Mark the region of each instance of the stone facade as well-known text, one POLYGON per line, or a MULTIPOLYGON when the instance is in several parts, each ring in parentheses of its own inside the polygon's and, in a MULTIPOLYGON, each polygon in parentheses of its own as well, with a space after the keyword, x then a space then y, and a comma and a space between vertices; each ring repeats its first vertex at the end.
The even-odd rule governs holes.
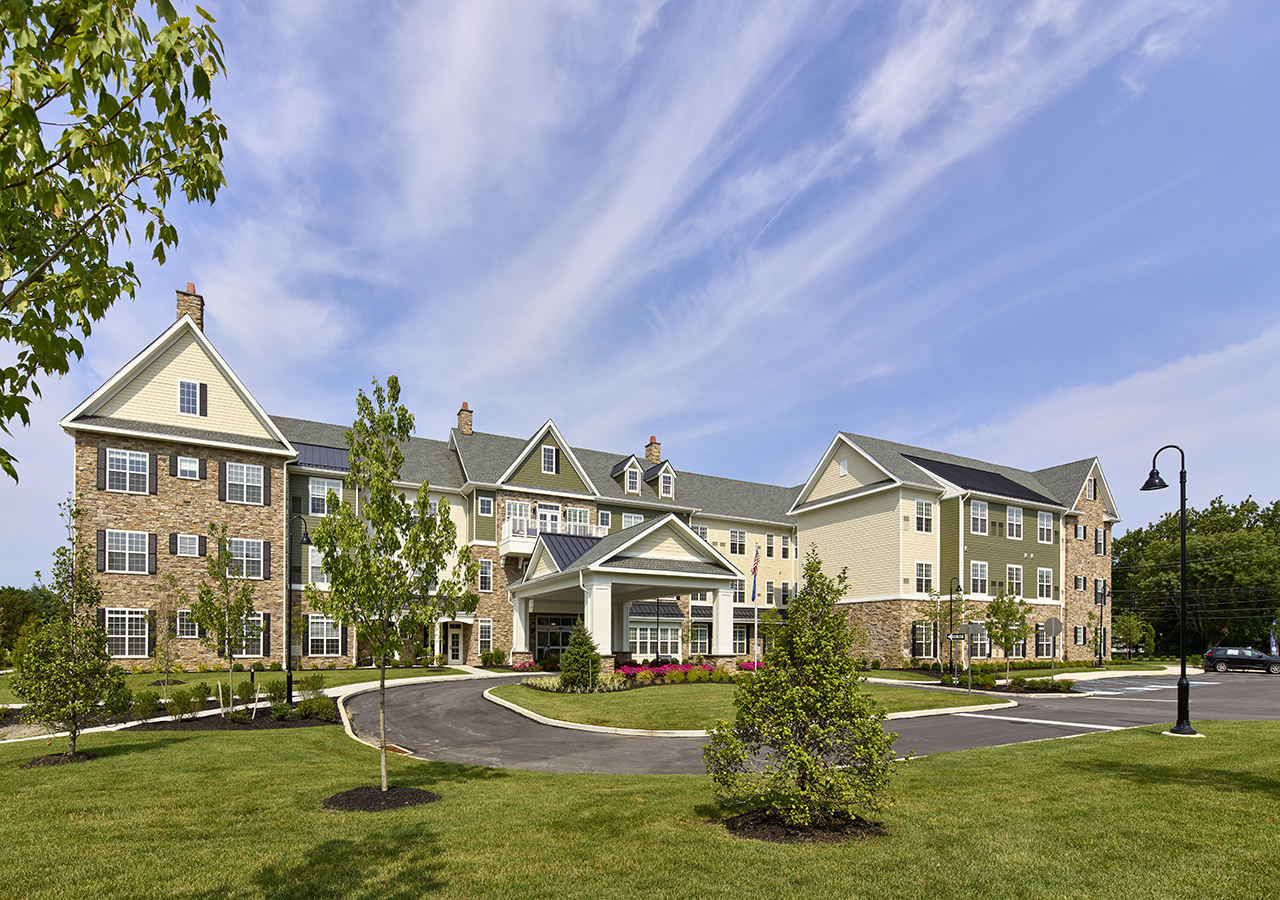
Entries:
POLYGON ((1097 622, 1090 623, 1089 617, 1101 611, 1105 639, 1103 653, 1110 657, 1110 626, 1112 605, 1110 596, 1103 607, 1095 606, 1095 580, 1102 580, 1110 591, 1112 562, 1111 555, 1111 524, 1100 492, 1095 492, 1095 499, 1089 500, 1084 489, 1074 505, 1084 513, 1076 521, 1085 528, 1084 540, 1076 539, 1074 530, 1066 536, 1063 593, 1066 602, 1062 637, 1069 659, 1089 659, 1097 655, 1091 643, 1097 622), (1075 630, 1078 626, 1085 628, 1087 637, 1084 644, 1075 644, 1075 630), (1101 528, 1104 536, 1101 554, 1097 553, 1096 533, 1101 528), (1076 577, 1084 577, 1084 590, 1075 590, 1076 577))

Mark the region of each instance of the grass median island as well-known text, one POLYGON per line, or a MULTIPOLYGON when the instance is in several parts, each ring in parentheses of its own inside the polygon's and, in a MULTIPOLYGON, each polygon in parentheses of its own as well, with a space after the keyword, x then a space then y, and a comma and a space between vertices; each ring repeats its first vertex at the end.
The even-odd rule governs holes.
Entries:
MULTIPOLYGON (((563 694, 540 691, 516 683, 492 689, 493 694, 548 718, 599 726, 659 730, 706 730, 719 719, 732 720, 734 688, 732 684, 702 683, 663 685, 605 694, 563 694)), ((948 708, 991 703, 990 697, 973 697, 949 692, 920 690, 903 687, 867 684, 862 688, 878 701, 887 712, 948 708)))
POLYGON ((1254 896, 1272 880, 1280 848, 1280 783, 1270 749, 1280 742, 1280 722, 1193 722, 1207 739, 1163 738, 1160 726, 1072 739, 934 755, 902 765, 893 782, 896 804, 883 815, 889 836, 837 845, 777 845, 741 840, 708 823, 719 815, 706 777, 561 775, 389 759, 391 783, 437 792, 438 803, 375 814, 325 812, 322 798, 368 783, 373 749, 351 742, 337 727, 241 734, 85 734, 81 749, 99 757, 78 765, 26 770, 14 768, 45 751, 42 741, 0 746, 0 780, 6 793, 0 819, 8 894, 26 899, 105 896, 175 897, 440 898, 606 897, 678 891, 705 900, 741 900, 744 883, 758 896, 802 896, 810 900, 961 897, 1006 898, 1188 898, 1254 896))

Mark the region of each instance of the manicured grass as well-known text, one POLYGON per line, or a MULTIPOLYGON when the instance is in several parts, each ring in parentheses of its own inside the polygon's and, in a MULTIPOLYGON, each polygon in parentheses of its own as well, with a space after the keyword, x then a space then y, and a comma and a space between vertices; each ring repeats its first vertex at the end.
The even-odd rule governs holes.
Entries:
POLYGON ((890 836, 839 845, 776 845, 739 840, 708 821, 719 815, 706 777, 559 775, 429 763, 393 756, 388 762, 392 782, 442 794, 438 803, 377 814, 324 812, 320 801, 329 794, 377 782, 377 753, 332 728, 250 733, 122 733, 85 735, 81 748, 102 755, 89 763, 29 770, 14 767, 50 749, 43 741, 0 747, 0 846, 5 847, 5 893, 28 900, 71 897, 312 898, 586 898, 677 895, 706 899, 789 896, 809 900, 875 898, 1118 898, 1254 897, 1266 894, 1280 854, 1280 784, 1271 750, 1280 740, 1280 723, 1194 722, 1207 739, 1162 738, 1159 727, 931 756, 901 765, 893 781, 896 804, 882 813, 890 836))
MULTIPOLYGON (((495 695, 549 718, 600 726, 660 730, 706 730, 719 719, 733 719, 733 685, 729 684, 700 683, 655 686, 607 694, 559 694, 540 691, 518 684, 504 685, 492 689, 495 695)), ((864 685, 863 689, 875 698, 887 712, 958 707, 990 703, 990 698, 881 685, 864 685)))
MULTIPOLYGON (((1164 672, 1164 665, 1132 663, 1134 664, 1109 664, 1101 668, 1091 667, 1054 668, 1052 673, 1055 677, 1072 678, 1073 674, 1088 673, 1103 671, 1140 673, 1145 672, 1164 672)), ((1029 678, 1045 678, 1050 676, 1051 668, 1047 665, 1041 668, 1021 670, 1015 670, 1011 673, 1011 677, 1018 676, 1029 678)), ((1004 678, 1004 673, 1002 669, 996 673, 998 678, 1004 678)))
POLYGON ((916 682, 930 682, 936 684, 941 676, 926 674, 911 670, 885 669, 869 669, 860 673, 869 678, 916 682))
MULTIPOLYGON (((325 676, 326 687, 336 687, 349 684, 367 682, 377 682, 379 675, 377 669, 361 668, 362 669, 306 670, 294 672, 295 692, 300 679, 319 672, 325 676)), ((386 675, 389 682, 393 679, 436 676, 448 674, 463 674, 461 670, 446 668, 388 668, 386 675)), ((227 684, 227 672, 188 673, 172 675, 170 679, 183 681, 183 685, 174 686, 171 680, 171 690, 202 682, 214 687, 215 681, 227 684)), ((128 672, 125 676, 125 684, 133 691, 153 691, 160 693, 162 689, 150 685, 161 677, 152 673, 133 674, 128 672)), ((9 686, 10 674, 0 675, 0 704, 21 703, 20 699, 13 694, 9 686)), ((285 678, 286 672, 269 670, 256 673, 255 678, 258 683, 285 678)), ((249 678, 249 672, 234 673, 234 684, 249 678)))

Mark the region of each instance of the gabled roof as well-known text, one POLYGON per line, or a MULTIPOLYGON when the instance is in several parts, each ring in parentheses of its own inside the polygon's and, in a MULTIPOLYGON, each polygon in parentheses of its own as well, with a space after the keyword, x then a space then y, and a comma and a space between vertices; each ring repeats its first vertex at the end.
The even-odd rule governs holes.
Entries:
POLYGON ((629 467, 633 466, 641 472, 645 471, 636 456, 633 454, 616 463, 610 471, 610 477, 617 477, 629 467))
POLYGON ((678 478, 678 475, 667 459, 653 465, 644 473, 643 478, 645 482, 652 482, 661 474, 665 471, 670 473, 674 477, 678 478))
MULTIPOLYGON (((345 434, 350 427, 275 415, 272 419, 299 451, 298 465, 347 471, 345 434)), ((416 437, 412 437, 403 449, 405 461, 400 474, 402 483, 419 485, 426 480, 432 489, 461 489, 464 480, 457 455, 445 442, 416 437)))
POLYGON ((1092 457, 1069 463, 1036 471, 1035 476, 1050 489, 1063 506, 1073 507, 1084 488, 1086 480, 1095 470, 1104 505, 1114 521, 1121 521, 1118 511, 1097 457, 1092 457))
POLYGON ((602 538, 585 536, 554 534, 543 534, 541 537, 557 568, 563 570, 569 567, 578 559, 593 548, 602 538))
MULTIPOLYGON (((553 436, 562 453, 591 493, 597 493, 592 480, 560 433, 553 420, 548 419, 544 424, 528 441, 499 478, 498 483, 505 483, 515 475, 521 466, 530 455, 540 448, 547 435, 553 436)), ((555 471, 559 472, 559 463, 555 471)))
POLYGON ((906 456, 910 460, 933 474, 937 475, 964 490, 1053 505, 1062 505, 1054 498, 1047 495, 1048 491, 1037 491, 1008 477, 1002 473, 913 456, 906 456))

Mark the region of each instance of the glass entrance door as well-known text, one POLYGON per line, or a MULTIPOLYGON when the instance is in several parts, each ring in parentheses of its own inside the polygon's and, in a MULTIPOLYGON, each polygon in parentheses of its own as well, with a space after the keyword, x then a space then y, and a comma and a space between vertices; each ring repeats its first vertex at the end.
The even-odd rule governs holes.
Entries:
POLYGON ((462 630, 460 626, 451 626, 449 632, 449 660, 450 664, 461 664, 463 661, 462 638, 462 630))
POLYGON ((559 533, 560 513, 560 507, 557 505, 540 504, 538 506, 538 515, 539 531, 545 533, 550 533, 554 534, 559 533))

